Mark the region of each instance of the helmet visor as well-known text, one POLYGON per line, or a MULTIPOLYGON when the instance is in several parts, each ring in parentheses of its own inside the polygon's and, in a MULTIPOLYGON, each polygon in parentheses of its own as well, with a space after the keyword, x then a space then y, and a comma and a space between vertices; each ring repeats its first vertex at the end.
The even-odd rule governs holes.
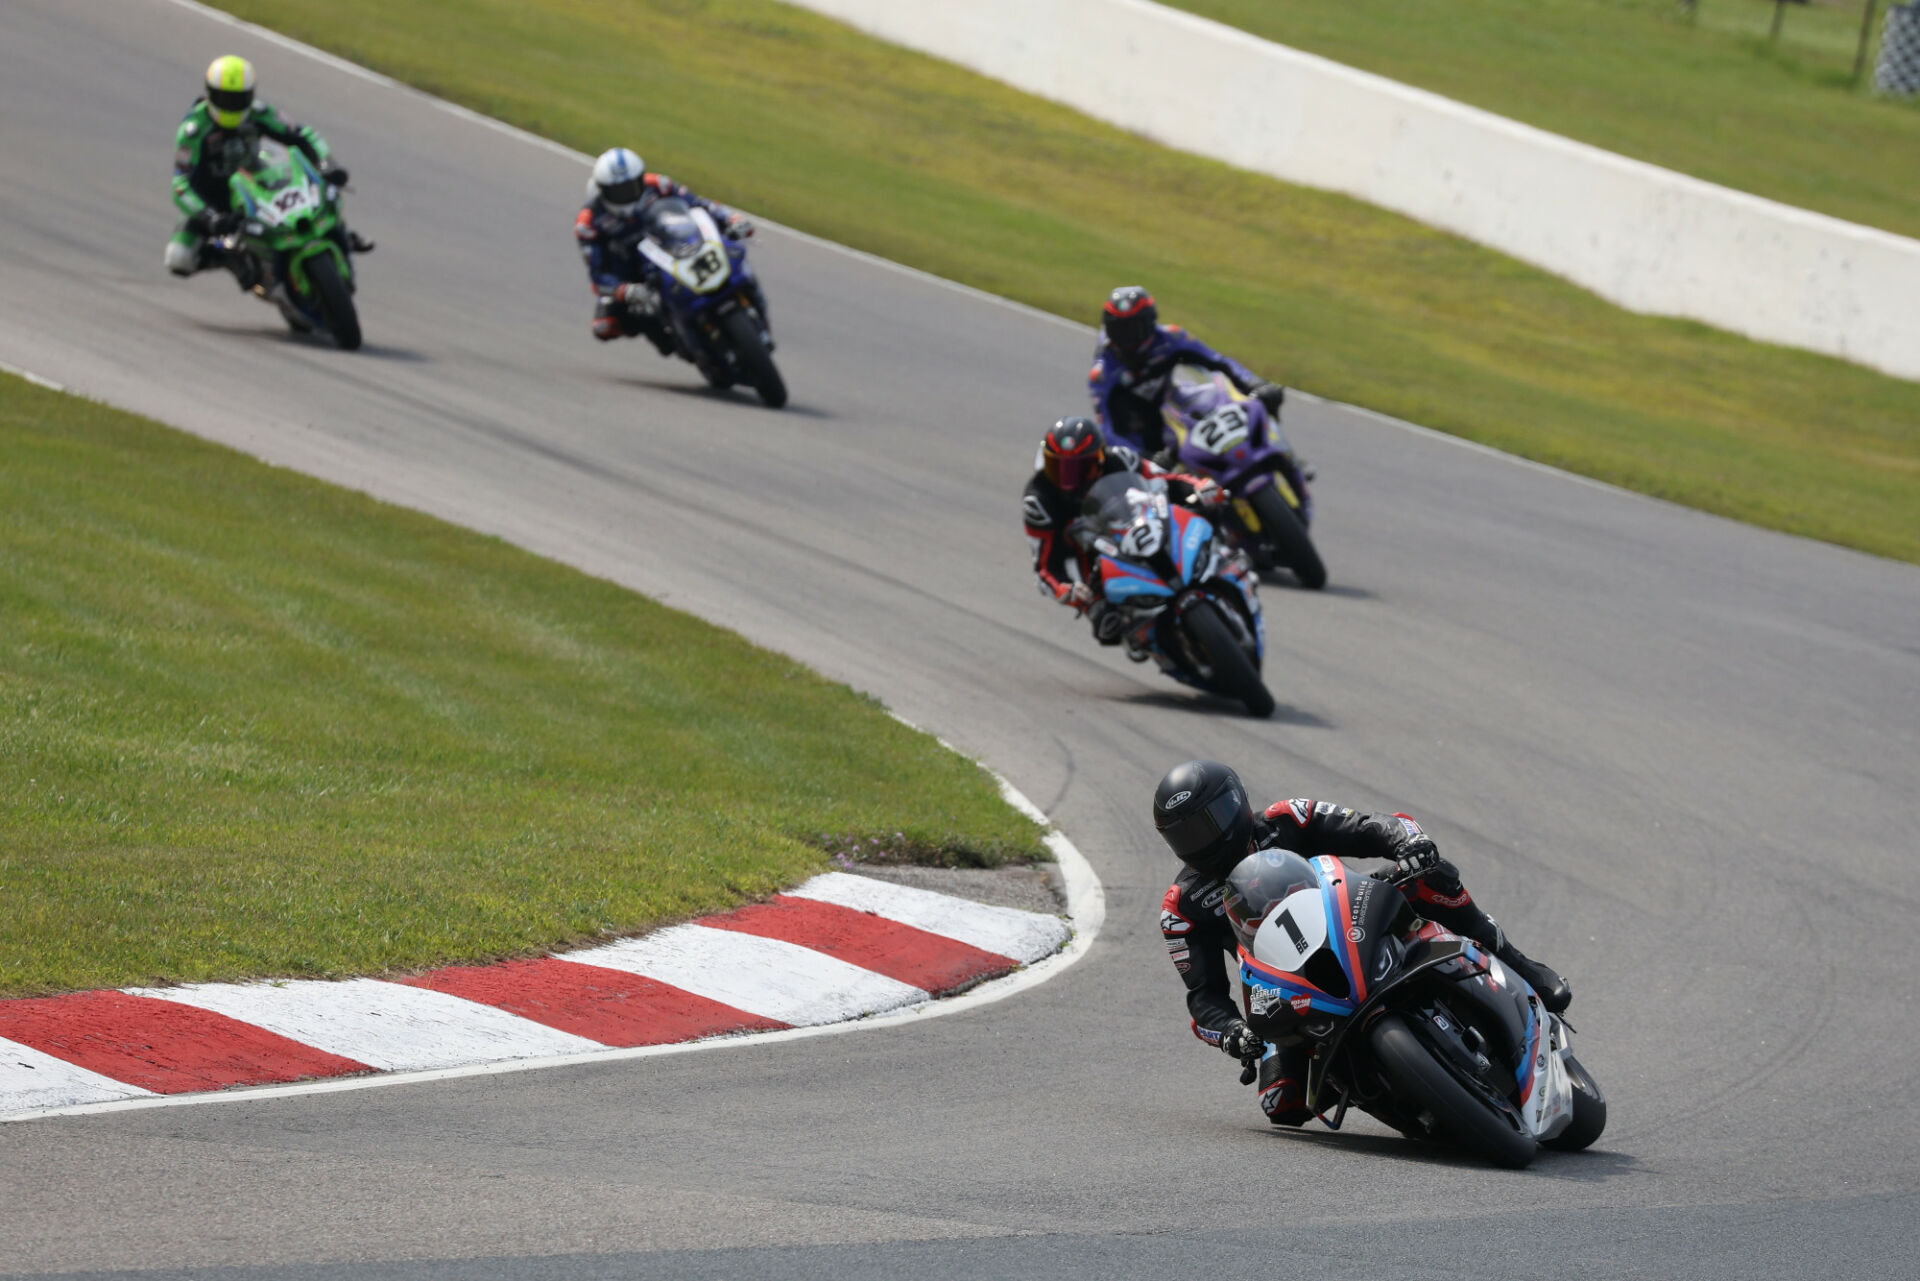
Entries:
POLYGON ((1060 456, 1049 453, 1044 467, 1049 480, 1063 491, 1076 494, 1088 485, 1099 475, 1104 462, 1104 450, 1091 450, 1082 454, 1071 456, 1060 456))
POLYGON ((1243 801, 1237 789, 1229 789, 1202 809, 1161 830, 1162 837, 1177 856, 1185 860, 1204 851, 1232 828, 1243 801))
POLYGON ((1145 308, 1132 316, 1106 316, 1104 327, 1110 342, 1125 356, 1135 355, 1148 344, 1156 330, 1155 317, 1145 308))
POLYGON ((253 88, 227 89, 209 86, 207 90, 207 100, 222 124, 235 123, 231 118, 245 113, 252 104, 254 93, 253 88))
POLYGON ((630 206, 640 199, 642 188, 642 181, 637 178, 601 187, 604 200, 611 206, 630 206))

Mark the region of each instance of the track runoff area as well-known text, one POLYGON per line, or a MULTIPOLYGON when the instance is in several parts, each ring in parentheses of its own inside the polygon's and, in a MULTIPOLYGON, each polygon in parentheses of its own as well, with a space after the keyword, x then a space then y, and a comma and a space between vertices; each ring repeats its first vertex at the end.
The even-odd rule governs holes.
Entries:
POLYGON ((1917 1123, 1896 1101, 1913 1074, 1918 954, 1904 939, 1917 875, 1896 834, 1914 829, 1920 576, 1912 569, 1724 522, 1555 474, 1330 404, 1290 407, 1288 429, 1320 470, 1318 533, 1335 581, 1325 597, 1267 592, 1276 716, 1259 724, 1200 703, 1105 652, 1030 593, 1013 502, 1040 428, 1081 401, 1089 332, 770 228, 756 242, 794 403, 781 416, 699 392, 685 371, 592 340, 567 226, 585 173, 581 160, 192 10, 154 0, 98 8, 27 0, 0 13, 0 110, 35 127, 9 136, 0 233, 0 345, 11 364, 267 457, 495 533, 697 612, 862 688, 1005 773, 1085 849, 1109 897, 1108 924, 1083 960, 1047 984, 954 1017, 735 1049, 207 1108, 146 1110, 0 1126, 5 1274, 88 1271, 355 1276, 1017 1275, 1094 1268, 1122 1277, 1286 1264, 1299 1274, 1783 1276, 1815 1267, 1898 1276, 1915 1244, 1917 1123), (1572 977, 1582 1056, 1608 1090, 1613 1119, 1598 1150, 1505 1175, 1430 1155, 1362 1122, 1339 1134, 1272 1134, 1222 1058, 1192 1041, 1154 916, 1171 869, 1146 820, 1146 793, 1168 764, 1198 754, 1234 762, 1260 797, 1313 796, 1417 814, 1518 941, 1572 977), (157 265, 171 217, 154 166, 200 67, 226 50, 254 59, 275 102, 322 127, 356 173, 351 217, 382 243, 360 284, 367 348, 351 356, 291 340, 217 280, 178 286, 157 265), (100 73, 76 96, 59 69, 84 63, 100 73))

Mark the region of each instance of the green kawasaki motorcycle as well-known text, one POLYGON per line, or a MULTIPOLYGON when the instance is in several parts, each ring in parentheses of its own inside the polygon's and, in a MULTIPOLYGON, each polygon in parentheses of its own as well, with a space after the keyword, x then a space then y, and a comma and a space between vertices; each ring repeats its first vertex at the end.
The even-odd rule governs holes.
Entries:
POLYGON ((343 350, 357 350, 363 340, 353 296, 355 286, 347 236, 339 213, 339 190, 325 181, 303 153, 294 150, 278 160, 262 155, 253 167, 236 172, 231 178, 232 208, 245 217, 239 226, 218 241, 225 252, 250 257, 255 266, 253 293, 276 306, 294 332, 328 332, 343 350))

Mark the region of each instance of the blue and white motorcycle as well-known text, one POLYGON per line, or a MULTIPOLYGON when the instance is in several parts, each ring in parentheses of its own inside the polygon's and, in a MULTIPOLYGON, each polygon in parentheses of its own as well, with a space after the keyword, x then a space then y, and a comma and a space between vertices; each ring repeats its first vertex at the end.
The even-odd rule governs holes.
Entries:
POLYGON ((753 387, 767 407, 779 408, 788 401, 787 387, 772 358, 773 343, 762 292, 742 244, 724 235, 709 212, 676 198, 659 200, 647 213, 647 235, 639 242, 639 251, 655 269, 665 314, 674 331, 680 353, 692 362, 711 385, 721 390, 742 383, 753 387))
POLYGON ((1170 502, 1165 481, 1119 471, 1096 482, 1083 501, 1083 513, 1070 527, 1068 536, 1097 553, 1101 598, 1094 608, 1113 615, 1130 658, 1143 662, 1152 657, 1172 679, 1241 701, 1252 716, 1264 718, 1272 714, 1276 703, 1259 676, 1264 652, 1264 626, 1251 566, 1242 554, 1217 540, 1215 527, 1204 517, 1170 502))

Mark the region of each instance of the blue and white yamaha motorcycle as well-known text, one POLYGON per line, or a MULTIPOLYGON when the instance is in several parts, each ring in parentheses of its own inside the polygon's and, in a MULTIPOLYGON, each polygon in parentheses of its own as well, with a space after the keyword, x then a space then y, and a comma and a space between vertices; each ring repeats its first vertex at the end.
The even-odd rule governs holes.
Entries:
POLYGON ((666 316, 675 333, 680 353, 696 365, 709 384, 721 390, 742 383, 753 387, 767 407, 778 408, 788 402, 787 388, 772 358, 773 341, 766 317, 765 300, 743 244, 724 235, 709 212, 676 198, 659 200, 647 213, 647 235, 639 242, 639 251, 655 270, 666 316))

